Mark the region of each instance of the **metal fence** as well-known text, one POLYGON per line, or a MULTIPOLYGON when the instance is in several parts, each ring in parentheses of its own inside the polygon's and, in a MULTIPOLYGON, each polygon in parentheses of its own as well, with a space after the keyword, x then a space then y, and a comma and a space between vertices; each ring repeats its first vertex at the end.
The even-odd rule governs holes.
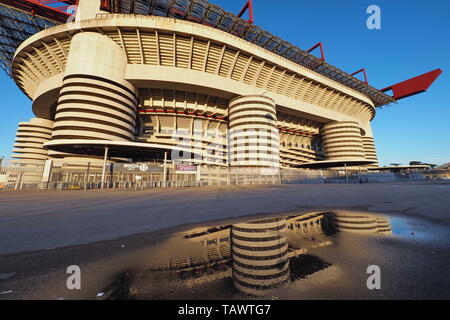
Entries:
POLYGON ((295 169, 214 167, 206 166, 196 166, 155 163, 121 164, 108 164, 104 173, 103 166, 98 163, 67 163, 60 161, 48 161, 44 164, 12 160, 0 159, 0 190, 78 190, 101 189, 140 189, 170 187, 190 187, 213 186, 242 185, 296 184, 315 183, 347 183, 382 182, 408 180, 420 180, 420 177, 399 176, 392 173, 369 173, 349 170, 346 176, 343 171, 335 170, 317 170, 295 169))
POLYGON ((25 163, 18 160, 0 159, 0 190, 12 190, 35 189, 37 188, 42 180, 42 176, 44 167, 42 164, 29 162, 25 163))

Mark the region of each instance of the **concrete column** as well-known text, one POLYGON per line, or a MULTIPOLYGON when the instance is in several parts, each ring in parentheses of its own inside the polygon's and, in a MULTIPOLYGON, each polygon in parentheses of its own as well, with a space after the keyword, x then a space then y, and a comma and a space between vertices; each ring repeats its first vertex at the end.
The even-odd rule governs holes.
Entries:
POLYGON ((101 184, 101 188, 104 188, 106 177, 106 170, 108 155, 109 151, 109 147, 105 146, 104 152, 104 156, 102 172, 101 184))
POLYGON ((163 179, 162 177, 163 183, 163 187, 166 187, 167 183, 167 152, 164 153, 163 171, 163 179))

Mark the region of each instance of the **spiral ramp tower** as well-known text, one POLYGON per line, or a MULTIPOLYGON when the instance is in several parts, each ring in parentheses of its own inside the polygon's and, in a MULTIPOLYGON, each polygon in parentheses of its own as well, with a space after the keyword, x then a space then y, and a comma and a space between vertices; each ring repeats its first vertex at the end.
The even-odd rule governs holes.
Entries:
MULTIPOLYGON (((59 95, 52 135, 52 142, 57 144, 60 140, 62 144, 71 139, 118 141, 133 141, 136 123, 137 89, 123 79, 127 61, 122 49, 117 44, 107 37, 99 33, 93 32, 84 32, 74 35, 71 41, 67 65, 63 78, 63 83, 59 95)), ((66 162, 72 163, 89 162, 99 166, 102 162, 102 157, 86 157, 54 152, 53 157, 63 157, 66 162)))
POLYGON ((130 84, 123 80, 126 63, 126 59, 121 48, 109 38, 98 33, 90 32, 77 33, 72 39, 67 67, 59 97, 52 137, 53 140, 68 139, 92 139, 124 141, 131 141, 134 136, 134 130, 136 123, 136 116, 137 94, 136 89, 130 84), (104 50, 92 50, 92 46, 100 47, 104 50))
POLYGON ((233 99, 230 103, 229 108, 230 150, 230 166, 257 167, 274 167, 278 168, 280 160, 279 153, 279 131, 277 127, 277 120, 276 105, 272 99, 264 96, 244 96, 233 99))
POLYGON ((365 154, 365 158, 374 162, 375 163, 370 164, 369 167, 378 167, 378 159, 375 145, 374 138, 372 137, 367 136, 363 136, 362 139, 364 152, 365 154))
POLYGON ((20 122, 17 129, 11 164, 15 168, 9 175, 9 182, 17 184, 37 183, 41 182, 42 176, 42 169, 46 160, 49 158, 48 151, 44 146, 45 143, 51 140, 53 121, 40 118, 33 118, 26 122, 20 122))
POLYGON ((323 126, 321 131, 322 135, 322 140, 326 155, 327 160, 336 160, 359 159, 365 159, 365 155, 361 133, 361 130, 357 122, 347 121, 342 121, 340 122, 334 122, 328 123, 323 126))
POLYGON ((42 145, 51 140, 53 121, 39 118, 33 118, 27 122, 20 122, 18 127, 12 156, 16 163, 20 163, 21 162, 31 164, 43 165, 48 158, 48 150, 42 145))

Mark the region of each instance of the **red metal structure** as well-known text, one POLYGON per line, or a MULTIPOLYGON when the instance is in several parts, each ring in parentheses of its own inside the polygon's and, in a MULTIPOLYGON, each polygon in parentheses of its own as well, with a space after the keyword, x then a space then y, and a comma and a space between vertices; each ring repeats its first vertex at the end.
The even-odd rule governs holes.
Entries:
POLYGON ((249 17, 248 21, 251 25, 252 24, 254 23, 253 6, 252 0, 248 0, 246 4, 239 14, 238 13, 238 17, 241 18, 248 8, 249 11, 249 17))
POLYGON ((34 16, 39 16, 56 22, 65 23, 71 14, 67 12, 67 8, 71 5, 76 5, 77 0, 56 1, 54 0, 0 0, 0 4, 4 4, 5 5, 28 13, 34 16))
POLYGON ((310 49, 305 52, 309 53, 312 52, 314 50, 319 47, 320 47, 321 59, 323 61, 325 61, 325 58, 323 46, 322 42, 320 42, 318 43, 310 49))
POLYGON ((104 11, 111 12, 112 12, 112 0, 103 0, 101 1, 101 5, 100 9, 104 11))
POLYGON ((379 91, 386 92, 392 90, 394 99, 398 100, 418 94, 426 91, 439 76, 442 72, 441 68, 432 71, 413 78, 407 80, 388 87, 379 91))
POLYGON ((366 71, 364 68, 361 69, 351 74, 353 76, 354 76, 359 73, 363 72, 366 85, 367 83, 368 85, 368 79, 366 71))

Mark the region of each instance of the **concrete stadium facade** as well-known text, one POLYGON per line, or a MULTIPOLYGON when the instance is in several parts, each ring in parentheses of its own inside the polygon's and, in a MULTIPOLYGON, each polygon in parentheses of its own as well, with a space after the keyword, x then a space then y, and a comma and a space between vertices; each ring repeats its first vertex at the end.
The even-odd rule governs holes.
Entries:
POLYGON ((93 145, 103 145, 122 150, 115 155, 116 161, 130 161, 134 158, 133 148, 138 146, 147 152, 137 160, 161 159, 163 153, 183 154, 182 161, 196 164, 244 167, 293 167, 306 163, 326 160, 341 161, 366 161, 377 167, 377 158, 371 124, 375 116, 375 105, 369 97, 360 92, 229 33, 193 22, 155 16, 105 13, 101 11, 94 1, 79 1, 80 8, 75 21, 49 28, 27 39, 18 49, 14 57, 12 71, 13 77, 20 89, 32 100, 32 108, 36 118, 19 126, 14 157, 22 161, 43 162, 48 159, 61 159, 65 161, 102 161, 102 154, 88 152, 93 145), (26 126, 33 134, 23 135, 26 126))

